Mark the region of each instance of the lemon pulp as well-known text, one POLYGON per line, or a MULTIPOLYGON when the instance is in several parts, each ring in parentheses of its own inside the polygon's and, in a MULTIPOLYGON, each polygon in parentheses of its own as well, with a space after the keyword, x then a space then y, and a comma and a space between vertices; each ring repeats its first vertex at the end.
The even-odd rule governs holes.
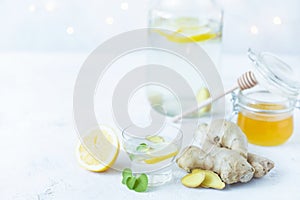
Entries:
POLYGON ((97 172, 101 172, 106 170, 110 168, 114 163, 118 155, 119 151, 119 142, 117 137, 115 133, 112 129, 105 126, 100 126, 100 130, 98 129, 91 131, 85 136, 82 139, 84 146, 80 143, 77 148, 77 152, 76 152, 78 160, 81 166, 88 170, 97 172))

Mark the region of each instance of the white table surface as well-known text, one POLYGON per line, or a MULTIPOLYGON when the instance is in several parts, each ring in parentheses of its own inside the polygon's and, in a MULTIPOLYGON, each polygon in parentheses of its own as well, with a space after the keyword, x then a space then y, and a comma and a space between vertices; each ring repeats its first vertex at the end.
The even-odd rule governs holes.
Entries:
MULTIPOLYGON (((295 111, 295 133, 286 144, 276 147, 261 147, 250 145, 249 150, 271 158, 276 163, 276 167, 268 175, 261 179, 254 180, 246 184, 238 184, 227 186, 225 190, 220 191, 211 189, 189 189, 180 184, 180 179, 184 173, 178 169, 175 174, 174 181, 164 186, 152 189, 145 193, 136 193, 128 190, 121 182, 121 175, 119 171, 110 170, 104 173, 92 173, 79 167, 75 157, 75 148, 78 141, 74 126, 72 111, 72 96, 75 80, 81 65, 88 54, 46 54, 24 53, 0 53, 0 134, 1 138, 0 147, 0 199, 26 199, 30 200, 71 199, 88 199, 92 200, 105 199, 188 199, 283 199, 300 200, 299 184, 300 178, 300 116, 299 111, 295 111)), ((249 63, 245 55, 224 55, 222 59, 222 69, 225 88, 231 86, 238 75, 247 70, 249 63)), ((299 64, 299 56, 286 56, 290 63, 299 64)))

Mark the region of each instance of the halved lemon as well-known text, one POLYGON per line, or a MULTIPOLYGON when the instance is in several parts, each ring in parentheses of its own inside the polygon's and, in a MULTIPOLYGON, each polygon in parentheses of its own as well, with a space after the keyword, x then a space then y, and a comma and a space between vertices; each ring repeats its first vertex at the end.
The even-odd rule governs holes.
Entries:
POLYGON ((113 165, 115 161, 118 156, 120 147, 118 138, 113 129, 106 126, 100 126, 100 129, 95 129, 87 133, 82 139, 83 144, 79 143, 76 152, 77 158, 80 165, 84 168, 90 171, 98 172, 102 172, 107 170, 113 165))

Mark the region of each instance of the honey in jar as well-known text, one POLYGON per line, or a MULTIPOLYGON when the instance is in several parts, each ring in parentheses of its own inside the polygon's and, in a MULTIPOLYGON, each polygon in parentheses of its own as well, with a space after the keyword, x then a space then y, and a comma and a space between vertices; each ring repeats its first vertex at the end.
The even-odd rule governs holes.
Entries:
MULTIPOLYGON (((293 113, 296 108, 300 108, 300 101, 299 97, 300 93, 300 75, 297 71, 297 69, 292 67, 273 54, 266 52, 257 53, 249 49, 248 56, 252 63, 252 73, 254 74, 257 85, 250 89, 237 91, 239 93, 233 93, 234 109, 234 114, 237 114, 237 123, 248 139, 250 143, 263 146, 274 146, 286 143, 293 133, 294 124, 293 119, 293 113)), ((247 81, 242 82, 247 85, 247 81)))
POLYGON ((293 116, 291 112, 279 112, 287 109, 284 105, 276 104, 259 103, 257 104, 247 105, 253 109, 252 111, 247 111, 242 108, 238 115, 237 123, 246 135, 250 143, 265 146, 270 146, 279 145, 287 141, 291 136, 293 132, 293 116), (256 112, 253 111, 256 109, 256 112))
POLYGON ((290 138, 293 133, 294 124, 293 119, 294 102, 287 98, 270 92, 265 90, 257 90, 256 88, 245 91, 239 91, 235 98, 235 110, 237 114, 237 124, 245 134, 249 142, 250 143, 263 146, 274 146, 282 144, 286 142, 290 138))

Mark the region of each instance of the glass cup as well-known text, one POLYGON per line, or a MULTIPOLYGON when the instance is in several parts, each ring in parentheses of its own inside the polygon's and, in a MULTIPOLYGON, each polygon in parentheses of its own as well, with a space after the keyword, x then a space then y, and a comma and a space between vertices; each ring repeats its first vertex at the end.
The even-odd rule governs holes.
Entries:
POLYGON ((178 128, 172 125, 166 125, 155 133, 145 134, 146 130, 144 130, 135 126, 130 126, 122 131, 122 140, 124 148, 129 157, 131 161, 131 169, 135 174, 139 174, 143 173, 147 174, 148 178, 148 186, 155 186, 162 185, 168 182, 172 179, 172 167, 175 163, 175 159, 180 150, 182 142, 182 131, 178 128))

